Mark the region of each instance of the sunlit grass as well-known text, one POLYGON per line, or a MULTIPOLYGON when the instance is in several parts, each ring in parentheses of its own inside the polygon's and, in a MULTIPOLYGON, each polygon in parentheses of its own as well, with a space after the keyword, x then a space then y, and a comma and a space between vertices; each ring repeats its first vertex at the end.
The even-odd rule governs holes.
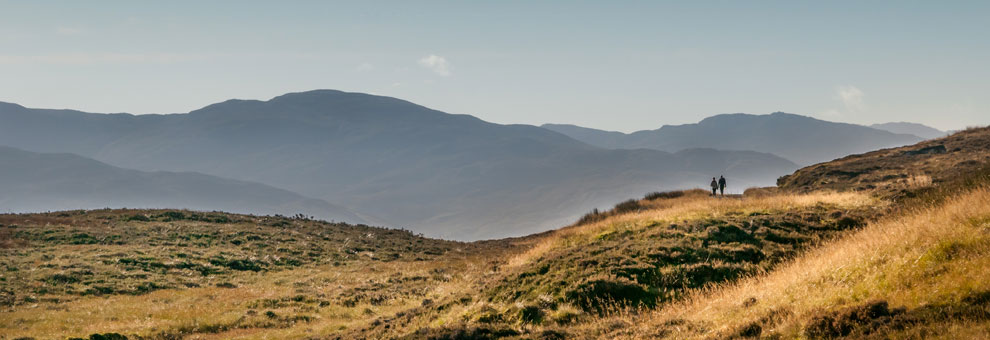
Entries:
POLYGON ((763 195, 752 197, 712 197, 702 190, 691 190, 684 196, 670 199, 648 200, 639 200, 644 209, 609 217, 603 220, 587 224, 568 227, 558 230, 536 244, 529 250, 509 260, 509 266, 518 266, 529 262, 552 249, 563 247, 573 247, 604 233, 630 229, 638 229, 653 225, 710 218, 718 218, 727 214, 780 213, 822 204, 835 205, 843 209, 851 209, 869 206, 881 208, 888 203, 861 192, 820 192, 805 194, 791 194, 763 195))
MULTIPOLYGON (((702 338, 728 334, 775 311, 787 310, 789 316, 777 325, 775 331, 787 337, 798 337, 809 317, 823 310, 831 310, 873 299, 884 299, 894 306, 916 307, 928 304, 958 301, 967 294, 990 290, 990 225, 990 190, 982 188, 953 199, 943 206, 929 207, 902 217, 874 223, 863 229, 810 252, 770 273, 717 288, 697 291, 686 302, 665 308, 637 321, 642 327, 633 337, 653 332, 655 328, 673 320, 684 320, 696 327, 665 327, 672 332, 671 338, 702 338), (742 305, 749 298, 757 302, 749 308, 742 305)), ((961 334, 986 334, 986 327, 953 320, 942 327, 950 334, 956 330, 961 334)))
MULTIPOLYGON (((418 305, 426 298, 441 299, 460 290, 461 277, 431 287, 421 295, 410 296, 396 295, 388 303, 377 305, 363 303, 348 307, 333 304, 320 309, 304 304, 282 307, 252 307, 252 302, 267 299, 275 300, 302 295, 308 297, 339 295, 343 290, 371 282, 387 282, 390 278, 429 275, 437 267, 435 262, 412 267, 407 263, 390 262, 386 263, 369 263, 363 266, 305 268, 274 273, 246 273, 242 279, 251 283, 235 288, 204 287, 179 290, 161 290, 138 296, 119 296, 83 298, 65 304, 28 306, 13 312, 0 313, 0 333, 10 336, 32 336, 38 338, 61 338, 96 333, 112 332, 150 336, 162 333, 205 333, 198 336, 205 338, 271 338, 312 336, 318 334, 329 334, 369 322, 369 315, 386 315, 418 305), (252 327, 243 321, 254 313, 260 321, 265 321, 265 312, 271 312, 281 317, 302 315, 312 318, 312 321, 280 324, 276 327, 252 327)), ((444 268, 464 268, 457 260, 444 263, 444 268)))
MULTIPOLYGON (((916 207, 885 218, 821 244, 812 242, 797 258, 731 282, 692 291, 654 309, 618 308, 599 315, 551 296, 502 299, 492 298, 490 288, 554 256, 587 250, 590 245, 631 230, 664 233, 669 224, 703 221, 746 221, 753 217, 776 221, 789 213, 799 218, 865 210, 888 211, 890 203, 865 192, 774 193, 741 197, 713 198, 702 192, 690 192, 680 197, 638 201, 639 209, 611 215, 595 222, 563 228, 555 232, 503 243, 470 245, 471 252, 453 249, 441 256, 417 261, 412 253, 393 261, 375 261, 375 249, 363 249, 341 264, 325 260, 279 270, 228 272, 219 276, 197 277, 200 287, 163 289, 136 295, 124 294, 97 296, 50 293, 39 296, 66 298, 18 305, 0 313, 0 334, 9 337, 29 336, 39 339, 58 339, 110 332, 149 337, 179 335, 191 339, 260 339, 341 336, 399 337, 423 329, 495 325, 533 334, 549 329, 566 330, 568 334, 612 338, 703 338, 724 337, 773 313, 784 311, 780 321, 762 330, 788 338, 801 337, 812 316, 878 298, 906 308, 957 301, 974 292, 990 291, 990 201, 990 190, 981 189, 960 195, 939 206, 916 207), (532 323, 519 319, 520 310, 546 300, 542 322, 532 323), (381 301, 370 303, 368 299, 349 304, 343 300, 359 294, 372 294, 381 301), (499 318, 497 322, 484 322, 487 313, 499 318), (231 282, 234 288, 216 287, 220 282, 231 282), (374 326, 392 321, 389 329, 374 326)), ((180 250, 174 246, 149 247, 140 244, 98 245, 5 248, 5 256, 27 256, 25 261, 57 268, 74 268, 100 254, 170 254, 180 250)), ((942 338, 979 337, 990 333, 985 323, 955 319, 938 324, 942 338)), ((30 271, 4 273, 5 280, 28 280, 28 287, 45 287, 30 271)), ((223 227, 225 234, 255 228, 249 224, 223 227)), ((305 245, 313 239, 301 232, 291 241, 305 245)), ((234 250, 202 248, 203 256, 234 250)), ((908 329, 892 335, 915 336, 921 331, 908 329)), ((633 237, 620 242, 657 242, 633 237)), ((168 271, 170 281, 183 272, 168 271)), ((834 222, 815 219, 817 227, 834 222)), ((55 221, 70 229, 80 226, 55 221)))

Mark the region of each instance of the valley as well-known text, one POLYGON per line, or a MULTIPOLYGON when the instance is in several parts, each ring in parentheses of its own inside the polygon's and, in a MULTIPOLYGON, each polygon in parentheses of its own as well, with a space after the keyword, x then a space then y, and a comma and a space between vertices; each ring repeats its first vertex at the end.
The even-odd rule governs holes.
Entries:
POLYGON ((990 67, 990 1, 376 1, 0 1, 0 340, 927 340, 990 339, 990 67))
MULTIPOLYGON (((690 188, 701 179, 726 171, 732 171, 735 191, 751 186, 772 185, 777 177, 799 168, 795 163, 765 152, 689 148, 669 152, 653 150, 611 150, 591 146, 558 133, 534 126, 493 124, 469 115, 445 113, 395 98, 330 90, 317 90, 283 95, 267 100, 229 100, 183 114, 100 114, 66 110, 31 109, 15 104, 0 104, 0 145, 40 154, 69 153, 115 167, 146 172, 195 173, 272 187, 340 208, 294 211, 332 220, 406 228, 433 237, 468 241, 518 236, 549 230, 568 223, 588 210, 651 191, 690 188)), ((150 206, 122 200, 108 206, 105 202, 84 202, 73 208, 110 207, 148 207, 214 210, 221 200, 150 206)), ((263 209, 246 205, 239 212, 260 214, 285 213, 281 210, 263 209)), ((24 205, 15 213, 53 210, 43 204, 24 205)), ((214 196, 239 196, 228 190, 216 190, 214 196)), ((115 189, 142 191, 120 182, 115 189)), ((63 180, 64 176, 54 176, 49 181, 63 180)))
POLYGON ((657 193, 620 203, 612 209, 590 213, 570 226, 524 237, 466 243, 425 238, 407 231, 318 221, 302 217, 259 216, 167 210, 99 210, 0 215, 4 286, 0 333, 42 339, 114 334, 147 339, 357 338, 436 339, 702 338, 804 337, 808 338, 975 337, 986 335, 987 296, 987 220, 990 216, 990 173, 985 166, 990 128, 979 128, 900 149, 883 150, 808 167, 782 179, 780 188, 749 189, 744 195, 713 198, 701 190, 657 193), (931 180, 866 181, 900 169, 911 168, 931 180), (824 180, 822 168, 834 173, 858 171, 857 181, 824 180), (909 152, 928 149, 933 145, 945 145, 946 152, 909 152))

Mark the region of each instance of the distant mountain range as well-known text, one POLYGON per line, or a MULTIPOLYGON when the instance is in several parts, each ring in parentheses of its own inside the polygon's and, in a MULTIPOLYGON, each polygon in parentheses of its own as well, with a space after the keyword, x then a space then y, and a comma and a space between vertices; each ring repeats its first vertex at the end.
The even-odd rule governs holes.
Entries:
POLYGON ((345 208, 335 206, 321 200, 304 197, 288 191, 260 184, 226 179, 195 173, 163 172, 145 172, 115 167, 77 155, 62 153, 42 154, 6 147, 0 147, 0 207, 0 212, 30 212, 80 209, 165 207, 270 214, 292 215, 300 213, 328 220, 364 222, 362 218, 345 208))
POLYGON ((890 122, 890 123, 874 124, 869 126, 873 128, 900 134, 909 134, 921 137, 925 139, 933 139, 947 136, 949 132, 936 129, 922 124, 906 122, 890 122))
MULTIPOLYGON (((882 148, 899 146, 916 143, 924 138, 911 134, 899 133, 853 124, 830 122, 799 115, 778 112, 766 115, 738 114, 723 114, 710 117, 695 124, 666 125, 654 130, 637 131, 629 134, 585 128, 571 125, 545 124, 544 128, 561 133, 594 146, 611 149, 651 149, 665 151, 675 151, 687 148, 712 148, 724 150, 749 150, 774 154, 803 165, 826 161, 848 155, 882 148)), ((901 129, 902 125, 892 125, 887 127, 901 129)))
MULTIPOLYGON (((272 199, 296 201, 311 197, 351 209, 375 224, 406 228, 433 236, 458 239, 479 239, 529 234, 569 223, 593 207, 604 207, 622 199, 652 191, 706 186, 711 177, 725 174, 730 180, 729 189, 738 192, 749 186, 773 185, 777 177, 796 170, 797 164, 769 153, 749 151, 725 151, 726 147, 684 143, 685 147, 668 150, 612 150, 587 144, 549 130, 533 126, 492 124, 471 116, 448 114, 394 98, 327 90, 282 95, 267 101, 230 100, 184 114, 153 115, 97 114, 68 110, 29 109, 15 104, 0 104, 0 144, 35 152, 73 153, 118 167, 145 171, 141 172, 112 168, 148 182, 159 171, 188 172, 258 183, 290 191, 272 199)), ((216 186, 208 190, 218 200, 231 195, 228 187, 216 186)), ((104 205, 105 199, 93 195, 94 201, 80 202, 78 207, 104 205)), ((197 202, 188 208, 213 209, 209 202, 197 202)), ((98 187, 127 186, 127 181, 108 182, 98 187)), ((122 205, 139 206, 127 199, 116 200, 122 205)), ((26 198, 34 195, 26 187, 19 195, 26 198)), ((246 205, 241 209, 224 209, 239 212, 255 209, 246 205)), ((169 201, 161 207, 178 207, 169 201)), ((126 190, 147 190, 140 186, 126 190)))

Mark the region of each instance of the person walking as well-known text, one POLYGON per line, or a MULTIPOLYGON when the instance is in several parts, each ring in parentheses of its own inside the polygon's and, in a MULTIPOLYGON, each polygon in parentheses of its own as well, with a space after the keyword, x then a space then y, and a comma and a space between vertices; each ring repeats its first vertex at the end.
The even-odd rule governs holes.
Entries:
POLYGON ((719 180, 718 181, 718 187, 721 194, 724 198, 724 190, 726 185, 726 181, 724 177, 725 176, 720 176, 719 180))
POLYGON ((713 177, 711 183, 710 182, 712 192, 712 196, 717 196, 718 183, 715 177, 713 177))

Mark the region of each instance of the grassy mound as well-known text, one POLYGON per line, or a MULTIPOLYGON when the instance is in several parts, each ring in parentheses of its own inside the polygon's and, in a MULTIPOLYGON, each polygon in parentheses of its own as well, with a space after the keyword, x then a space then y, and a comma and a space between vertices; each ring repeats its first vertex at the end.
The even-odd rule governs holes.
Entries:
POLYGON ((423 238, 406 231, 315 221, 303 218, 267 217, 182 211, 130 210, 100 210, 36 214, 0 215, 0 323, 0 334, 10 337, 56 338, 85 337, 89 334, 119 333, 129 337, 172 338, 209 335, 227 338, 263 333, 292 338, 331 333, 366 322, 376 315, 393 313, 428 299, 441 299, 455 289, 443 290, 444 286, 456 284, 454 274, 464 270, 467 263, 483 263, 489 260, 475 257, 477 253, 498 253, 513 248, 498 242, 471 244, 423 238))
POLYGON ((943 205, 928 207, 914 213, 872 224, 863 229, 808 253, 775 271, 715 289, 696 291, 688 302, 643 316, 632 316, 641 327, 618 332, 613 336, 635 338, 661 333, 670 338, 702 338, 739 336, 744 333, 765 336, 824 338, 984 338, 990 333, 990 273, 985 269, 990 267, 990 187, 984 186, 952 198, 943 205))
MULTIPOLYGON (((654 307, 659 304, 678 299, 684 291, 769 270, 775 264, 792 257, 804 248, 834 236, 838 232, 859 226, 872 212, 864 206, 852 208, 823 203, 789 211, 786 215, 760 211, 729 210, 720 215, 672 222, 661 220, 639 220, 646 225, 617 225, 606 223, 599 226, 600 230, 588 240, 578 237, 565 239, 566 246, 559 246, 515 270, 518 274, 508 275, 490 292, 496 302, 549 299, 558 304, 574 304, 587 312, 604 313, 608 307, 654 307)), ((691 198, 707 200, 707 196, 691 198)))
POLYGON ((863 154, 849 156, 829 162, 814 165, 798 170, 794 174, 781 177, 778 181, 778 186, 785 190, 805 192, 823 190, 869 190, 892 196, 908 194, 915 189, 923 187, 943 185, 970 176, 990 163, 990 126, 981 128, 971 128, 946 137, 922 142, 914 145, 875 151, 863 154))

